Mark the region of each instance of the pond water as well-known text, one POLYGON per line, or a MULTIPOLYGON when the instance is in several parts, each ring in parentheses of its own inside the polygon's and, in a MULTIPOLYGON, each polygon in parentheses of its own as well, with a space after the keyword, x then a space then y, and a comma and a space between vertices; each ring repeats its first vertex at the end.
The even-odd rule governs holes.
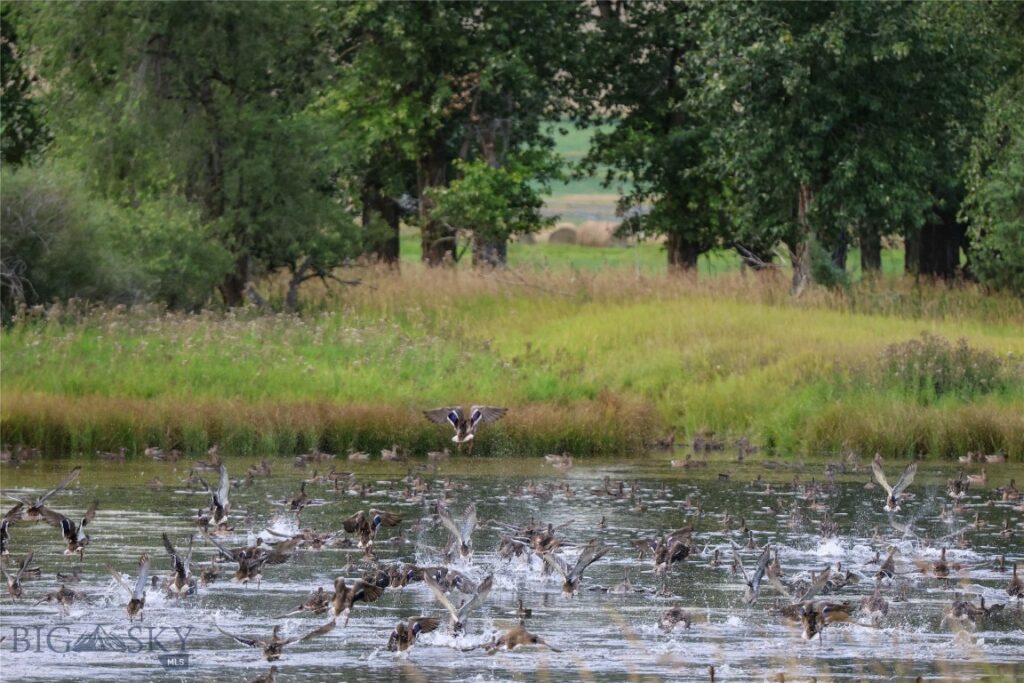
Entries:
MULTIPOLYGON (((888 515, 880 488, 867 489, 871 463, 753 458, 737 464, 734 454, 719 454, 703 467, 673 469, 666 455, 626 461, 581 461, 564 471, 539 460, 453 460, 432 467, 422 460, 407 464, 327 462, 298 469, 287 459, 271 460, 273 473, 230 490, 233 532, 219 539, 230 547, 251 543, 268 527, 287 535, 298 530, 295 515, 279 505, 318 469, 354 471, 354 481, 372 484, 372 492, 333 491, 331 484, 308 484, 307 493, 327 503, 302 512, 302 526, 337 531, 343 519, 360 509, 383 508, 405 516, 398 528, 381 528, 374 548, 381 566, 398 561, 438 566, 448 533, 433 514, 442 496, 455 514, 475 500, 480 523, 473 537, 473 556, 452 565, 476 581, 493 574, 494 587, 458 638, 449 633, 445 612, 422 581, 386 591, 376 603, 355 605, 349 623, 315 639, 289 644, 277 664, 279 680, 443 681, 564 680, 708 680, 713 666, 717 680, 843 680, 1024 678, 1024 622, 1021 607, 1007 595, 1011 562, 1024 562, 1021 501, 1006 501, 995 491, 1014 478, 1024 485, 1024 467, 1018 464, 988 464, 988 483, 972 485, 955 510, 945 484, 959 469, 955 464, 922 462, 899 512, 888 515), (820 599, 857 604, 874 589, 878 554, 895 545, 896 577, 881 586, 890 608, 880 621, 854 611, 851 623, 833 624, 811 641, 775 610, 782 598, 766 581, 754 605, 743 604, 744 580, 732 571, 732 544, 747 546, 746 522, 756 548, 739 552, 750 573, 765 543, 777 551, 787 583, 830 567, 850 572, 850 584, 820 599), (563 597, 560 578, 543 572, 540 558, 502 560, 495 551, 503 531, 495 521, 521 526, 530 521, 555 524, 569 560, 592 538, 611 549, 587 569, 576 597, 563 597), (659 577, 649 556, 640 561, 633 543, 693 522, 693 554, 659 577), (490 654, 483 646, 517 622, 518 601, 533 612, 525 626, 563 653, 536 646, 490 654), (386 649, 395 622, 422 614, 441 618, 442 626, 401 655, 386 649), (943 618, 956 593, 1007 607, 976 624, 943 618), (657 626, 660 613, 672 606, 686 607, 693 624, 666 632, 657 626), (946 545, 949 578, 936 578, 928 571, 946 545), (427 492, 409 494, 403 481, 409 473, 430 484, 427 492), (621 595, 600 590, 620 583, 627 569, 634 589, 621 595), (838 536, 822 534, 825 518, 838 525, 838 536), (408 543, 390 543, 400 529, 408 543), (717 548, 721 566, 710 563, 717 548)), ((216 555, 194 525, 195 509, 209 505, 207 494, 184 483, 195 460, 167 463, 141 458, 122 463, 85 459, 79 480, 47 503, 77 521, 94 499, 99 505, 83 560, 64 555, 60 532, 45 524, 12 524, 8 568, 31 549, 43 575, 26 581, 23 601, 0 597, 0 676, 4 680, 246 680, 270 670, 261 653, 220 634, 214 626, 249 637, 267 638, 276 623, 287 637, 300 636, 327 622, 327 616, 300 615, 278 620, 320 586, 331 592, 334 577, 360 578, 371 568, 356 545, 299 551, 286 563, 266 566, 260 585, 232 583, 233 566, 224 562, 217 581, 180 600, 150 588, 141 625, 132 632, 124 608, 127 598, 105 567, 112 564, 133 583, 139 556, 148 551, 161 582, 170 575, 171 562, 161 543, 165 531, 182 550, 195 535, 195 570, 216 555), (33 603, 58 587, 57 573, 79 569, 80 580, 70 586, 90 597, 63 615, 53 602, 33 603), (187 668, 165 668, 159 655, 187 653, 187 668), (82 638, 101 644, 89 652, 70 649, 82 638)), ((67 459, 0 467, 0 483, 5 493, 34 494, 57 483, 78 462, 67 459)), ((225 458, 231 477, 242 477, 255 460, 225 458)), ((885 465, 891 482, 906 463, 885 465)))

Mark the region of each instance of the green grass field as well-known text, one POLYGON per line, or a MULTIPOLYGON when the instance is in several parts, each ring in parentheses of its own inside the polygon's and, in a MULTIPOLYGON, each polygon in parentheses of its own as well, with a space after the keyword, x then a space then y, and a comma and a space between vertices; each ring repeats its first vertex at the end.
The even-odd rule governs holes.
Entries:
POLYGON ((853 298, 816 290, 797 302, 789 298, 784 277, 723 275, 701 281, 617 270, 541 273, 523 268, 484 274, 467 270, 432 272, 408 263, 400 274, 369 270, 363 286, 338 292, 305 292, 310 305, 302 317, 248 311, 197 315, 54 309, 2 332, 3 442, 41 444, 54 451, 126 448, 136 451, 152 444, 201 451, 213 443, 243 453, 287 453, 313 447, 339 451, 403 443, 420 452, 445 446, 450 435, 422 419, 419 410, 446 404, 479 402, 509 405, 510 416, 481 436, 477 452, 501 454, 569 450, 578 454, 636 451, 673 426, 688 436, 711 431, 726 439, 744 436, 785 453, 852 450, 898 455, 921 453, 949 457, 974 449, 1024 455, 1024 381, 1021 373, 1023 308, 1020 301, 990 297, 975 289, 916 288, 901 281, 857 289, 853 298), (933 395, 888 380, 881 358, 888 345, 917 338, 924 331, 996 353, 1001 373, 989 383, 933 395))

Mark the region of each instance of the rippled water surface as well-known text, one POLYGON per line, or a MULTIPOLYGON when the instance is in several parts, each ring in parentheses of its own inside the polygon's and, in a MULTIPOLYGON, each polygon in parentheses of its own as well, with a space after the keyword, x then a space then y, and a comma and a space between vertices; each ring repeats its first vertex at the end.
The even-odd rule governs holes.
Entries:
MULTIPOLYGON (((1004 501, 994 489, 1024 478, 1021 465, 988 465, 988 484, 972 486, 955 511, 945 485, 956 466, 923 461, 902 510, 891 517, 882 510, 882 492, 864 487, 871 475, 867 461, 826 474, 827 461, 749 460, 741 464, 725 453, 701 468, 672 469, 666 456, 626 462, 586 462, 562 472, 538 460, 453 460, 429 470, 425 462, 349 464, 341 459, 315 467, 354 470, 356 481, 373 485, 366 495, 310 483, 308 493, 328 503, 303 512, 302 525, 325 531, 341 528, 341 520, 359 509, 377 507, 401 513, 404 543, 393 543, 397 529, 382 529, 375 547, 381 565, 397 561, 436 565, 448 535, 434 515, 436 501, 444 496, 455 513, 476 500, 479 520, 472 560, 454 565, 477 581, 493 573, 495 586, 482 609, 470 616, 466 635, 456 638, 447 632, 446 617, 423 582, 387 591, 375 604, 355 606, 349 624, 317 639, 289 645, 278 663, 278 680, 684 680, 707 680, 712 665, 719 680, 842 679, 1024 677, 1024 622, 1021 610, 1007 595, 1011 562, 1024 562, 1020 501, 1004 501), (857 581, 826 598, 856 604, 873 590, 877 553, 895 544, 898 576, 881 589, 892 602, 887 616, 878 623, 854 612, 854 623, 828 626, 823 639, 803 640, 800 628, 773 610, 780 597, 767 583, 753 607, 742 604, 743 582, 731 569, 731 544, 747 545, 744 520, 757 547, 769 543, 778 550, 786 581, 839 565, 857 581), (562 597, 560 579, 542 573, 540 559, 503 561, 494 553, 502 531, 491 519, 521 526, 531 520, 567 526, 558 533, 568 545, 598 539, 612 550, 589 568, 576 598, 562 597), (640 562, 632 542, 692 523, 695 553, 667 573, 667 595, 649 557, 640 562), (534 647, 490 655, 481 646, 515 623, 518 600, 533 611, 525 625, 564 653, 534 647), (444 625, 404 655, 387 652, 386 642, 395 622, 419 614, 438 616, 444 625), (975 625, 942 619, 956 591, 1007 608, 975 625), (693 626, 666 633, 657 627, 658 614, 676 604, 690 610, 693 626), (945 544, 953 572, 943 580, 925 573, 945 544), (409 493, 403 481, 409 473, 431 484, 428 493, 409 493), (599 589, 619 584, 628 569, 634 591, 611 595, 599 589), (826 515, 838 524, 839 536, 825 538, 820 531, 826 515), (622 498, 603 494, 606 476, 614 493, 625 480, 622 498), (721 552, 721 565, 710 566, 715 549, 721 552), (1007 568, 1001 572, 994 561, 1004 554, 1007 568)), ((295 607, 318 585, 329 591, 336 576, 358 578, 371 568, 355 546, 300 551, 285 564, 266 567, 260 586, 232 584, 226 563, 217 582, 180 601, 149 589, 142 626, 132 632, 123 608, 127 598, 105 568, 110 563, 133 581, 140 553, 149 552, 162 582, 171 572, 159 535, 166 530, 181 549, 195 535, 195 567, 216 555, 191 520, 209 498, 184 483, 193 462, 159 463, 140 458, 126 464, 87 460, 78 482, 48 503, 76 520, 94 499, 100 504, 83 562, 64 555, 59 531, 45 525, 20 522, 11 527, 11 564, 31 549, 43 575, 25 582, 25 599, 0 598, 0 676, 4 680, 246 680, 270 670, 260 653, 220 635, 213 624, 243 635, 265 638, 278 623, 286 636, 299 636, 326 622, 326 617, 273 618, 295 607), (63 616, 54 603, 33 604, 58 586, 56 574, 80 567, 80 580, 72 586, 90 597, 63 616), (125 649, 62 652, 97 629, 125 649), (184 638, 188 669, 164 669, 157 655, 181 651, 179 636, 184 638)), ((252 542, 269 527, 282 534, 298 530, 295 515, 277 505, 314 472, 273 459, 273 474, 231 489, 233 533, 222 538, 230 547, 252 542)), ((75 462, 63 460, 0 468, 4 493, 30 494, 57 483, 75 462)), ((226 459, 231 476, 239 478, 254 461, 226 459)), ((760 550, 740 552, 749 572, 760 550)), ((890 479, 896 478, 903 463, 888 463, 890 479)), ((579 553, 578 545, 564 550, 568 559, 579 553)))

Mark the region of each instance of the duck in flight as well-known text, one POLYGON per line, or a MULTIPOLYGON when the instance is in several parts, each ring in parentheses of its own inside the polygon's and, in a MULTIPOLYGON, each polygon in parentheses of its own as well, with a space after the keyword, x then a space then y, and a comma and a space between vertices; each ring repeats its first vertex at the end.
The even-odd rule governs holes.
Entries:
POLYGON ((89 542, 89 537, 85 532, 85 528, 95 517, 98 503, 94 501, 88 509, 78 525, 66 516, 49 508, 43 507, 41 513, 48 524, 60 529, 67 546, 64 552, 65 555, 79 554, 80 561, 84 556, 84 548, 89 542))
POLYGON ((872 463, 872 469, 875 479, 886 492, 887 496, 884 508, 887 512, 895 512, 900 510, 899 502, 901 493, 911 484, 916 473, 918 463, 914 462, 907 466, 897 482, 894 486, 890 486, 881 467, 882 461, 880 456, 877 453, 872 463))
POLYGON ((507 413, 507 408, 474 405, 470 409, 468 419, 461 406, 441 408, 424 411, 425 418, 437 424, 450 424, 455 431, 455 435, 452 439, 458 446, 461 452, 462 446, 468 443, 471 451, 476 430, 480 425, 501 419, 507 413))

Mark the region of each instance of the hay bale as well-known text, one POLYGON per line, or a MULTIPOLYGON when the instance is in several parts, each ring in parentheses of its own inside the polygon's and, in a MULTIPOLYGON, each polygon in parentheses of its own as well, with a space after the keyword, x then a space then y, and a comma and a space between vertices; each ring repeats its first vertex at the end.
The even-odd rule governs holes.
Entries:
POLYGON ((573 228, 567 227, 559 227, 548 236, 548 242, 551 244, 577 244, 577 233, 573 228))

